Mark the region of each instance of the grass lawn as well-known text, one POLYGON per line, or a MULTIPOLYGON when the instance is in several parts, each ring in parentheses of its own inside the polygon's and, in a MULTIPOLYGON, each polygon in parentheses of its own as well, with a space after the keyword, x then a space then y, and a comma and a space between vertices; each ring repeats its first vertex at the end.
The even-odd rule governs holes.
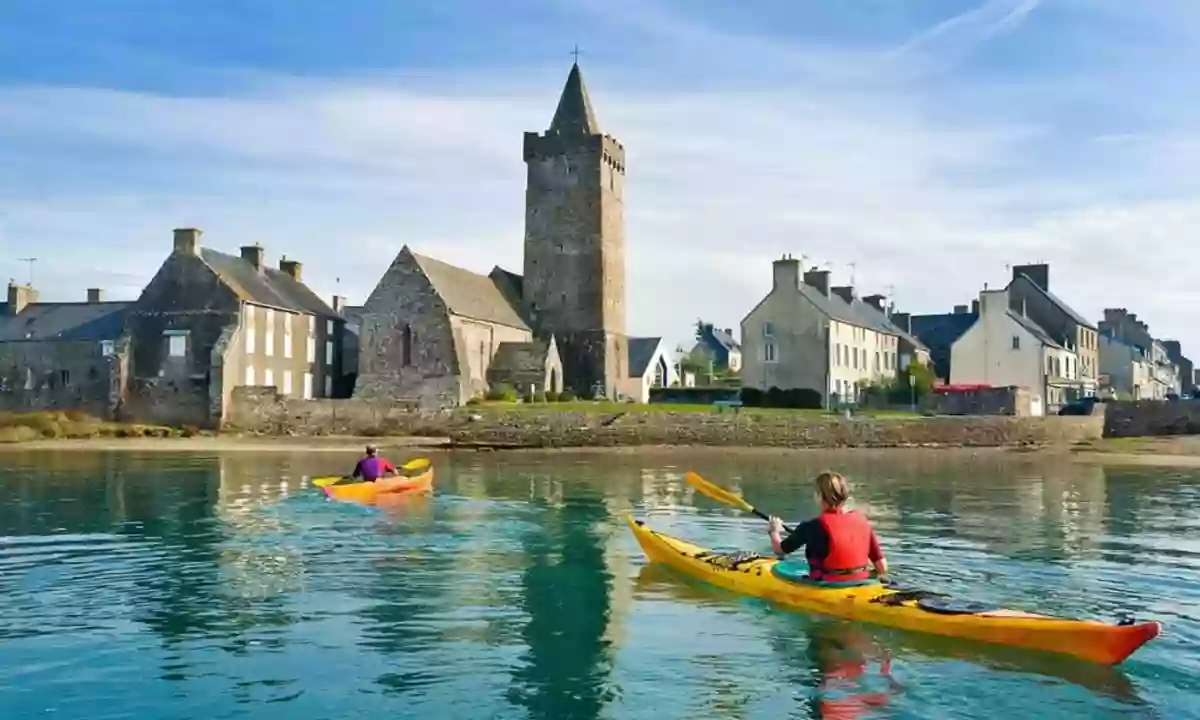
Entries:
POLYGON ((165 437, 184 435, 183 431, 166 427, 145 425, 127 425, 103 421, 79 412, 37 411, 33 412, 0 413, 0 443, 14 443, 42 439, 116 437, 165 437))
MULTIPOLYGON (((518 403, 486 401, 474 406, 481 408, 511 410, 614 413, 623 412, 674 412, 683 413, 726 414, 731 415, 735 412, 759 416, 768 415, 781 415, 814 418, 841 415, 839 411, 815 409, 763 408, 750 407, 732 408, 701 404, 663 403, 640 404, 603 401, 577 401, 548 403, 518 403)), ((907 418, 920 417, 916 413, 894 410, 862 410, 854 412, 856 416, 907 418)))

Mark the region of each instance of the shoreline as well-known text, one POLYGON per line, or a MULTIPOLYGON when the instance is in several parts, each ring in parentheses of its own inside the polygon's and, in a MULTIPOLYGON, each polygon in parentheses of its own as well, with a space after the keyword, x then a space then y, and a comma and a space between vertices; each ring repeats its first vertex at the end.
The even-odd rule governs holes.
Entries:
POLYGON ((249 452, 339 453, 360 452, 365 444, 374 444, 384 451, 431 451, 437 453, 500 453, 522 455, 653 455, 686 452, 698 455, 788 456, 817 454, 865 456, 907 453, 915 455, 966 456, 1003 454, 1034 459, 1059 459, 1092 464, 1187 468, 1200 467, 1200 437, 1145 438, 1134 448, 1128 440, 1101 440, 1081 446, 1055 446, 1015 447, 1009 446, 869 447, 799 448, 754 446, 654 445, 539 447, 475 447, 459 445, 444 437, 398 436, 318 436, 219 436, 55 439, 0 444, 0 454, 66 452, 143 452, 166 453, 249 452))

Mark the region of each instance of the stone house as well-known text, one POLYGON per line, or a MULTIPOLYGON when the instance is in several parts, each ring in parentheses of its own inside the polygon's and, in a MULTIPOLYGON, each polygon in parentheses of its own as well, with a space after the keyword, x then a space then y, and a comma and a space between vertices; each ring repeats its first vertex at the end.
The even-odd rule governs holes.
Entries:
POLYGON ((582 397, 616 397, 630 378, 630 338, 626 332, 624 191, 625 149, 617 139, 601 132, 577 63, 571 69, 547 131, 524 134, 523 157, 527 169, 523 275, 495 267, 487 276, 419 255, 404 246, 358 313, 359 357, 354 397, 418 400, 424 405, 460 404, 500 384, 558 391, 569 387, 582 397))
POLYGON ((629 338, 628 351, 629 377, 623 380, 620 387, 620 395, 637 403, 648 403, 651 388, 670 387, 679 381, 678 370, 668 356, 668 348, 661 337, 629 338))
POLYGON ((509 385, 522 394, 544 391, 562 392, 562 365, 555 340, 537 341, 518 309, 519 280, 497 266, 488 277, 414 253, 405 245, 385 273, 359 313, 360 355, 354 397, 368 399, 401 398, 417 399, 429 406, 457 405, 486 394, 490 386, 509 385))
POLYGON ((1151 368, 1151 387, 1144 399, 1162 399, 1181 393, 1182 385, 1179 368, 1172 360, 1166 344, 1152 336, 1146 323, 1125 308, 1107 308, 1103 310, 1104 318, 1099 324, 1100 333, 1120 342, 1142 349, 1151 368))
POLYGON ((1077 353, 1080 365, 1078 376, 1079 383, 1068 389, 1067 401, 1094 394, 1098 386, 1099 366, 1098 327, 1049 291, 1049 264, 1016 265, 1012 269, 1012 279, 1006 288, 1010 309, 1031 319, 1065 349, 1077 353))
POLYGON ((121 416, 129 419, 218 428, 225 420, 233 388, 241 386, 272 386, 283 394, 306 399, 331 396, 341 372, 341 336, 344 320, 302 282, 301 263, 282 258, 278 269, 266 266, 262 246, 243 246, 239 257, 201 246, 201 230, 175 229, 173 250, 127 313, 126 328, 132 351, 129 388, 121 416))
POLYGON ((951 375, 950 382, 956 385, 983 385, 1024 388, 1040 395, 1047 410, 1056 409, 1069 401, 1085 380, 1080 377, 1081 363, 1075 350, 1065 346, 1029 317, 1011 309, 1007 290, 985 290, 980 293, 978 318, 952 345, 951 375))
POLYGON ((1162 343, 1166 351, 1168 359, 1175 365, 1178 381, 1179 392, 1191 396, 1195 393, 1194 372, 1194 366, 1192 361, 1182 354, 1181 343, 1176 340, 1164 340, 1162 343))
POLYGON ((699 323, 697 341, 692 351, 693 355, 702 352, 711 357, 714 370, 730 371, 735 373, 740 371, 742 364, 742 357, 741 346, 734 337, 732 329, 726 328, 717 328, 711 323, 699 323))
POLYGON ((897 329, 875 308, 851 297, 851 303, 830 290, 829 272, 813 268, 801 276, 799 260, 786 256, 773 262, 773 285, 771 291, 742 319, 743 366, 742 385, 766 391, 773 387, 781 389, 808 389, 819 393, 826 405, 837 401, 854 401, 868 385, 894 382, 899 370, 899 335, 897 329))
POLYGON ((0 411, 79 410, 101 418, 110 418, 119 404, 125 383, 127 368, 126 344, 122 339, 125 314, 132 303, 104 301, 100 288, 88 289, 86 302, 38 302, 38 292, 33 287, 9 282, 6 302, 0 317, 0 411))
MULTIPOLYGON (((885 304, 886 296, 876 294, 862 298, 862 302, 869 308, 883 316, 883 322, 898 335, 898 368, 904 371, 912 361, 928 366, 931 361, 930 348, 912 332, 911 317, 908 313, 897 313, 885 304)), ((849 298, 848 302, 852 302, 854 297, 854 288, 850 286, 832 288, 842 299, 849 298)))
POLYGON ((1148 356, 1146 348, 1125 342, 1112 336, 1108 332, 1100 331, 1100 368, 1103 388, 1117 394, 1118 398, 1131 400, 1160 399, 1155 393, 1160 390, 1154 380, 1154 367, 1148 356))
POLYGON ((948 383, 952 374, 951 359, 953 344, 978 320, 979 310, 979 300, 973 300, 969 310, 967 305, 955 305, 952 313, 914 315, 894 314, 893 321, 910 328, 912 333, 928 348, 929 356, 936 377, 948 383))

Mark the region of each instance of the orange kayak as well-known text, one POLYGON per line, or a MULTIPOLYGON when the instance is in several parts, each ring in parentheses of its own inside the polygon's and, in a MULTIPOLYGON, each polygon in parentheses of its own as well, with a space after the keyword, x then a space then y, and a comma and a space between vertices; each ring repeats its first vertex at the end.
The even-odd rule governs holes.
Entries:
POLYGON ((328 485, 321 488, 329 498, 343 501, 373 504, 378 496, 386 495, 390 496, 432 490, 434 475, 433 467, 429 467, 426 471, 417 476, 382 478, 373 482, 361 482, 337 485, 328 485))
POLYGON ((629 517, 627 522, 647 558, 696 579, 739 594, 759 597, 791 608, 919 632, 1062 654, 1108 665, 1117 665, 1161 632, 1161 623, 1128 621, 1121 624, 1049 616, 987 606, 971 607, 935 593, 894 588, 874 581, 838 586, 805 580, 806 564, 749 553, 718 553, 651 529, 642 522, 629 517))

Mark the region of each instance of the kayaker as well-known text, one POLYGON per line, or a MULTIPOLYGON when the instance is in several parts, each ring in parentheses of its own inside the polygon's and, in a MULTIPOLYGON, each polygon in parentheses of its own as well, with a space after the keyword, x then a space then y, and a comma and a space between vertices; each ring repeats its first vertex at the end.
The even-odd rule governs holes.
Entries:
POLYGON ((400 476, 396 467, 386 459, 378 455, 378 447, 371 444, 365 447, 366 456, 359 460, 355 467, 351 477, 355 479, 360 478, 368 482, 374 482, 381 478, 391 476, 400 476))
POLYGON ((815 495, 821 509, 820 515, 797 526, 788 537, 781 539, 783 524, 779 517, 770 517, 768 531, 774 552, 781 558, 804 546, 811 579, 833 582, 844 582, 869 578, 872 565, 880 579, 887 574, 887 563, 871 525, 862 514, 844 507, 850 498, 849 483, 840 473, 824 472, 815 477, 815 495))

